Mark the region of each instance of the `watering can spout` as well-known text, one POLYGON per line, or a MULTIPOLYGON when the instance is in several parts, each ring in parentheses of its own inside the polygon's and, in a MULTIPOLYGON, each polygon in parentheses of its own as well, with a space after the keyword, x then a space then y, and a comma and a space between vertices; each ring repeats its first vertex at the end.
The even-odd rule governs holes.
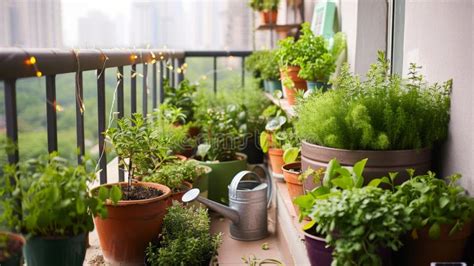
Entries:
POLYGON ((240 219, 239 214, 237 211, 232 208, 205 198, 200 196, 199 197, 200 190, 197 188, 195 188, 190 190, 183 195, 182 200, 185 204, 186 203, 196 200, 201 203, 205 205, 211 209, 230 219, 234 224, 238 224, 240 219))

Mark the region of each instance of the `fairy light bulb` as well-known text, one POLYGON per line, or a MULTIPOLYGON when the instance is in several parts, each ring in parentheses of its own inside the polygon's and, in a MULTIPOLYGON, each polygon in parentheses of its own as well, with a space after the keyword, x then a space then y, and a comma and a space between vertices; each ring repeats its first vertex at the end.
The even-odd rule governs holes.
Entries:
POLYGON ((36 75, 37 77, 41 77, 43 75, 41 71, 36 71, 36 75))

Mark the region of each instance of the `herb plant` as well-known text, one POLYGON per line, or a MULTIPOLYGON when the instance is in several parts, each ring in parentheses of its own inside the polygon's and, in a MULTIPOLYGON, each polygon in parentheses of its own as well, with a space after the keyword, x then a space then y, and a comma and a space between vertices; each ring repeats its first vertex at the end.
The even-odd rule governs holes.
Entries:
POLYGON ((169 81, 167 79, 164 83, 165 100, 164 104, 178 108, 183 113, 185 117, 183 123, 184 124, 191 121, 194 121, 194 110, 195 104, 193 101, 193 97, 197 90, 197 86, 191 84, 189 80, 185 79, 179 83, 178 87, 175 88, 169 85, 169 81))
POLYGON ((294 38, 295 37, 288 37, 278 42, 278 48, 276 54, 279 64, 280 68, 283 68, 289 66, 293 66, 297 65, 297 60, 300 55, 301 57, 301 52, 299 46, 295 43, 297 43, 294 38))
POLYGON ((429 147, 435 142, 443 140, 447 135, 449 117, 451 81, 447 81, 442 85, 437 84, 429 85, 424 82, 423 78, 418 72, 419 67, 411 64, 408 82, 397 75, 389 75, 389 63, 385 58, 384 54, 380 52, 377 63, 373 65, 367 75, 367 81, 360 81, 358 77, 350 74, 348 66, 343 66, 341 73, 334 83, 334 89, 324 93, 313 93, 298 107, 297 114, 299 118, 295 123, 297 133, 300 138, 312 143, 329 147, 347 149, 384 150, 415 149, 429 147))
POLYGON ((191 183, 202 174, 203 174, 203 170, 199 166, 197 162, 192 160, 184 161, 177 160, 173 162, 165 164, 159 168, 156 172, 149 175, 144 178, 143 181, 148 182, 158 183, 167 186, 174 192, 178 192, 182 189, 182 185, 184 181, 190 181, 191 183))
POLYGON ((221 242, 221 234, 213 235, 210 234, 210 222, 206 209, 200 208, 197 209, 192 207, 186 208, 178 204, 173 204, 168 210, 163 223, 163 231, 160 237, 160 242, 158 246, 150 244, 146 250, 147 262, 152 265, 209 265, 210 260, 217 255, 217 250, 221 242))
POLYGON ((278 5, 280 0, 250 0, 249 3, 249 5, 253 10, 258 11, 271 11, 278 10, 278 5))
POLYGON ((17 165, 5 165, 3 184, 0 188, 0 207, 3 211, 0 216, 0 223, 13 230, 35 236, 57 237, 62 236, 73 236, 90 231, 94 228, 92 217, 96 215, 106 219, 107 213, 104 202, 107 198, 117 203, 121 196, 120 188, 112 187, 110 192, 105 188, 100 193, 103 197, 90 194, 87 184, 95 180, 95 171, 88 171, 84 165, 70 166, 65 159, 59 157, 55 152, 50 155, 26 161, 17 165))
POLYGON ((412 236, 416 234, 416 230, 425 227, 429 228, 429 238, 436 239, 440 237, 441 225, 451 225, 450 235, 462 229, 465 224, 474 218, 474 199, 468 196, 463 188, 455 183, 462 177, 458 174, 452 175, 447 177, 447 183, 445 180, 436 178, 434 173, 428 171, 428 174, 414 177, 397 187, 395 195, 405 206, 411 210, 412 224, 412 236))
POLYGON ((278 59, 276 56, 276 51, 264 50, 262 51, 256 51, 251 54, 246 60, 245 65, 247 71, 251 71, 256 77, 260 77, 264 80, 278 80, 280 75, 279 70, 278 63, 278 59))

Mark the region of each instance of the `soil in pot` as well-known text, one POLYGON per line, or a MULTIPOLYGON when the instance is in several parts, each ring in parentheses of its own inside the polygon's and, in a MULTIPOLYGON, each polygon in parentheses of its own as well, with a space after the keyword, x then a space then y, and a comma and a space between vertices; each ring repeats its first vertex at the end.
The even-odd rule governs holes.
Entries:
POLYGON ((397 265, 417 266, 418 265, 430 265, 431 262, 458 262, 462 261, 465 251, 466 245, 472 232, 472 223, 465 223, 464 228, 450 236, 449 233, 453 225, 441 225, 441 233, 439 239, 431 239, 428 233, 430 228, 426 227, 416 231, 418 239, 414 239, 411 235, 407 235, 404 240, 404 244, 397 257, 397 265))
POLYGON ((0 232, 0 240, 5 246, 0 249, 0 265, 5 266, 18 266, 23 264, 21 262, 22 258, 22 249, 25 244, 25 239, 21 235, 7 232, 0 232))
POLYGON ((276 177, 281 178, 283 177, 283 173, 282 166, 284 165, 283 156, 284 152, 282 149, 270 148, 268 152, 269 159, 272 170, 272 174, 276 177))
POLYGON ((122 196, 123 200, 141 200, 153 198, 163 195, 163 191, 150 187, 137 186, 131 185, 133 186, 121 186, 122 196))
MULTIPOLYGON (((290 197, 292 201, 297 197, 304 194, 303 186, 302 182, 299 181, 298 178, 301 173, 301 162, 295 162, 293 163, 286 164, 282 166, 283 175, 285 180, 290 197)), ((299 214, 299 210, 297 206, 293 204, 295 211, 297 215, 299 214)))
POLYGON ((24 248, 25 261, 27 265, 40 266, 61 266, 65 265, 78 266, 82 266, 85 258, 86 250, 85 244, 86 234, 85 233, 72 237, 34 237, 28 240, 24 248))
MULTIPOLYGON (((136 189, 133 191, 149 191, 145 193, 152 193, 155 197, 146 199, 134 200, 121 200, 115 205, 107 204, 108 216, 105 220, 98 217, 94 217, 94 221, 99 238, 100 244, 106 263, 114 265, 142 265, 144 253, 149 242, 161 233, 163 220, 167 207, 172 203, 169 199, 171 192, 169 188, 163 185, 159 184, 144 182, 133 183, 133 187, 145 187, 142 189, 136 189), (150 192, 155 190, 161 192, 150 192)), ((123 182, 121 183, 102 185, 108 187, 114 185, 118 185, 126 189, 127 183, 123 182)), ((96 187, 93 191, 98 190, 96 187)))

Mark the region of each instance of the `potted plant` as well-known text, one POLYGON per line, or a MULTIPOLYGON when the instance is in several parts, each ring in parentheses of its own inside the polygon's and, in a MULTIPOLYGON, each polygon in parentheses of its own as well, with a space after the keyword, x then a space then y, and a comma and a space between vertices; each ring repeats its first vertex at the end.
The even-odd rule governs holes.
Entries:
POLYGON ((336 69, 336 63, 341 54, 345 49, 345 38, 344 34, 340 32, 335 34, 333 38, 333 42, 331 48, 323 35, 315 36, 311 30, 306 25, 303 28, 303 34, 299 40, 302 56, 298 57, 295 61, 301 68, 298 74, 299 77, 306 80, 307 84, 308 90, 312 91, 319 90, 325 91, 329 87, 328 84, 329 79, 336 69))
POLYGON ((182 195, 188 190, 192 188, 195 181, 199 177, 203 174, 204 168, 199 166, 197 162, 193 160, 183 161, 178 160, 173 162, 167 163, 163 165, 153 173, 143 178, 143 181, 148 182, 156 183, 164 185, 170 188, 172 192, 170 196, 171 200, 181 201, 182 195))
POLYGON ((267 24, 275 25, 277 21, 278 11, 279 0, 250 0, 249 4, 251 8, 255 11, 260 12, 262 20, 262 24, 266 25, 267 24))
MULTIPOLYGON (((4 169, 4 182, 0 189, 1 200, 0 207, 3 211, 0 217, 0 223, 8 228, 17 232, 21 232, 29 236, 24 249, 25 260, 28 265, 82 265, 85 257, 86 246, 86 236, 94 227, 92 216, 107 217, 107 210, 104 204, 104 199, 89 192, 88 183, 95 181, 95 172, 86 170, 86 165, 70 166, 65 159, 58 157, 57 152, 52 154, 35 159, 28 160, 17 165, 7 165, 4 169)), ((105 196, 116 203, 120 196, 119 191, 113 189, 111 193, 105 196)), ((17 238, 16 244, 21 246, 23 240, 17 238)))
MULTIPOLYGON (((451 80, 441 85, 436 83, 432 85, 426 84, 418 73, 415 65, 411 65, 409 80, 403 80, 397 75, 389 75, 389 64, 383 53, 379 53, 378 63, 373 65, 367 75, 367 81, 360 81, 358 77, 351 75, 347 65, 343 66, 341 73, 334 83, 334 89, 321 93, 310 94, 297 109, 298 119, 295 123, 296 132, 302 141, 301 159, 303 171, 310 167, 314 169, 325 167, 331 159, 336 158, 344 165, 351 165, 363 158, 370 158, 365 169, 365 175, 368 179, 387 175, 388 172, 400 172, 412 167, 419 172, 425 172, 431 168, 431 154, 430 147, 435 143, 441 141, 447 136, 449 117, 451 80)), ((304 185, 307 190, 314 189, 315 185, 309 179, 304 185)), ((403 172, 396 181, 400 183, 409 177, 403 172)))
POLYGON ((209 109, 203 123, 203 142, 198 146, 196 154, 196 159, 200 161, 200 164, 210 167, 212 171, 209 175, 209 191, 208 195, 209 199, 223 203, 228 203, 228 191, 227 187, 230 183, 235 174, 247 168, 246 155, 237 152, 243 141, 243 137, 240 133, 234 122, 230 117, 228 113, 222 110, 213 109, 209 109))
POLYGON ((18 266, 23 265, 22 260, 22 249, 26 242, 26 241, 22 235, 9 232, 0 231, 0 265, 11 266, 18 266))
POLYGON ((390 190, 384 190, 377 187, 382 183, 393 183, 392 176, 372 180, 368 185, 364 187, 364 179, 362 175, 367 159, 359 161, 352 167, 343 167, 337 160, 332 159, 323 175, 321 170, 308 174, 306 178, 312 178, 319 186, 306 194, 298 197, 293 201, 300 208, 300 219, 307 216, 312 220, 303 227, 305 231, 305 241, 309 258, 312 265, 390 265, 390 250, 397 250, 401 245, 400 236, 410 228, 410 221, 409 211, 402 202, 397 199, 390 190))
POLYGON ((404 240, 404 245, 398 257, 400 265, 427 265, 432 262, 450 262, 462 261, 467 241, 472 233, 472 221, 474 217, 474 199, 468 196, 463 188, 455 183, 462 177, 458 174, 449 176, 445 180, 436 178, 434 173, 413 177, 413 171, 410 171, 411 178, 396 188, 395 196, 410 210, 411 222, 411 233, 407 234, 404 240))
POLYGON ((202 208, 185 208, 179 204, 175 204, 169 208, 164 220, 163 232, 160 235, 156 244, 150 243, 146 250, 146 265, 161 265, 210 265, 211 260, 217 256, 217 250, 222 240, 222 234, 211 235, 209 231, 210 229, 210 221, 206 209, 202 208))
POLYGON ((106 204, 109 215, 106 219, 98 217, 94 219, 104 257, 107 263, 116 264, 138 264, 143 263, 143 257, 146 247, 153 237, 161 232, 163 218, 171 201, 167 198, 171 195, 170 189, 164 185, 147 182, 132 182, 137 175, 143 179, 157 171, 164 164, 176 161, 176 157, 170 155, 170 150, 172 139, 156 130, 152 117, 146 119, 140 114, 135 113, 132 117, 119 119, 116 127, 108 129, 105 134, 114 146, 115 151, 120 158, 119 163, 128 171, 128 181, 115 184, 106 184, 94 189, 98 191, 113 187, 118 187, 123 195, 116 205, 106 204))
POLYGON ((279 81, 280 75, 278 64, 278 59, 275 51, 264 50, 262 51, 255 51, 247 58, 246 63, 246 70, 251 72, 255 75, 258 73, 259 78, 263 79, 264 88, 266 92, 272 93, 277 90, 281 90, 281 82, 279 81))

